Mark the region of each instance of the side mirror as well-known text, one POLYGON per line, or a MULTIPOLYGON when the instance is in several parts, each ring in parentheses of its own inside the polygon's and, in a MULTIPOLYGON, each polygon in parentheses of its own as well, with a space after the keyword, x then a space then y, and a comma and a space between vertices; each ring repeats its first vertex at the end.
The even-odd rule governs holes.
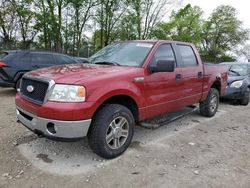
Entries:
POLYGON ((175 68, 175 61, 167 60, 159 60, 155 63, 157 64, 155 65, 150 64, 148 70, 150 70, 148 71, 152 73, 159 72, 174 72, 175 68))

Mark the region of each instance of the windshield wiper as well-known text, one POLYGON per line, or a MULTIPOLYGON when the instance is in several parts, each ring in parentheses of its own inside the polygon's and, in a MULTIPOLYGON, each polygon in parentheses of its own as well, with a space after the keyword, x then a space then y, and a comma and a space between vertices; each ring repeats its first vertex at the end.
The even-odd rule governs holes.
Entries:
POLYGON ((238 76, 241 76, 240 73, 239 73, 236 71, 229 69, 230 72, 234 73, 238 76))
POLYGON ((96 64, 105 65, 109 65, 122 66, 120 64, 114 61, 101 61, 93 63, 96 64))

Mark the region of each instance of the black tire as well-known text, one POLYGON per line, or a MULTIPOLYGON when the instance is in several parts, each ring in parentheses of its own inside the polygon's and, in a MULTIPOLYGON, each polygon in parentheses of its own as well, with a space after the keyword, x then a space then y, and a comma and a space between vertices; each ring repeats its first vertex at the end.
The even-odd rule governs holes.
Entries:
POLYGON ((219 93, 217 89, 211 88, 206 99, 207 100, 205 100, 201 102, 200 103, 200 111, 201 115, 205 116, 206 117, 213 117, 216 113, 218 109, 219 101, 219 93))
POLYGON ((250 92, 248 88, 247 91, 245 93, 243 98, 239 100, 239 103, 244 106, 247 106, 249 104, 250 96, 250 92))
MULTIPOLYGON (((98 111, 93 120, 88 133, 88 138, 89 144, 92 150, 98 155, 102 157, 107 159, 111 159, 115 158, 123 153, 127 149, 130 144, 133 137, 134 131, 135 121, 133 116, 130 110, 124 106, 116 104, 108 104, 98 111), (127 137, 126 139, 121 136, 120 138, 115 138, 115 136, 119 137, 117 132, 114 131, 117 129, 115 120, 117 120, 119 124, 120 119, 126 121, 124 125, 125 125, 127 133, 127 137), (121 146, 115 149, 115 140, 119 140, 121 146), (107 139, 108 135, 111 135, 112 132, 113 141, 108 142, 107 139), (115 123, 115 128, 114 129, 111 123, 115 123), (112 142, 113 142, 114 148, 112 148, 112 142)), ((119 134, 122 134, 122 128, 119 134)))
POLYGON ((15 89, 17 92, 20 88, 21 78, 19 78, 15 84, 15 89))

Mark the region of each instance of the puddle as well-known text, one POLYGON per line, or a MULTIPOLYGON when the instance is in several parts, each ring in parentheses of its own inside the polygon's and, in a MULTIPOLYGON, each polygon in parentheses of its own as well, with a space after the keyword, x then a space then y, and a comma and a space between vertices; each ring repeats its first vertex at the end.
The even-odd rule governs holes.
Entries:
POLYGON ((195 123, 200 123, 200 121, 195 119, 190 120, 195 123))
POLYGON ((138 141, 133 141, 130 145, 129 147, 132 148, 137 149, 141 149, 142 147, 142 143, 138 141))
POLYGON ((96 168, 100 168, 104 167, 110 163, 110 161, 105 160, 96 155, 92 151, 89 147, 86 139, 80 142, 57 142, 49 140, 45 138, 40 138, 30 135, 25 138, 22 144, 18 145, 18 148, 22 155, 28 159, 32 164, 35 167, 46 172, 59 175, 74 175, 84 173, 88 173, 96 168))
POLYGON ((36 157, 36 158, 41 159, 45 162, 47 163, 51 163, 54 161, 52 159, 48 158, 48 155, 46 154, 38 154, 36 157))

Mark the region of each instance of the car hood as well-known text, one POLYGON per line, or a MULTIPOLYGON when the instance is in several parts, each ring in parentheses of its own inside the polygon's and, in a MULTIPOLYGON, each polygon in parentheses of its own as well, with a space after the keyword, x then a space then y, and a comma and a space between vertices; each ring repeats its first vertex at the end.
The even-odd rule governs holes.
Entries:
POLYGON ((72 64, 68 65, 54 66, 52 67, 40 69, 33 71, 27 73, 26 76, 37 77, 41 78, 54 80, 57 83, 71 84, 78 83, 84 80, 99 77, 106 75, 113 74, 123 71, 127 71, 131 69, 133 69, 133 67, 126 67, 118 66, 104 65, 84 64, 72 64))
POLYGON ((248 77, 246 76, 229 76, 228 79, 228 83, 230 84, 235 81, 242 80, 246 79, 248 77))

